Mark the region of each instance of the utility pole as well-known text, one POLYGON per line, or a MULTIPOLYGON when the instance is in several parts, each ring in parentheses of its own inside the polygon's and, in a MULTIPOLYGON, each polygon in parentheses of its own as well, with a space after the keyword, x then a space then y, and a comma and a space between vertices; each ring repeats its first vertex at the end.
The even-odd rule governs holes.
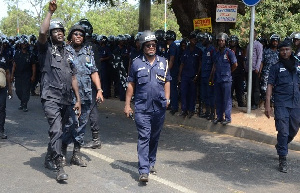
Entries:
POLYGON ((19 10, 18 6, 19 0, 17 0, 17 34, 19 37, 19 10))

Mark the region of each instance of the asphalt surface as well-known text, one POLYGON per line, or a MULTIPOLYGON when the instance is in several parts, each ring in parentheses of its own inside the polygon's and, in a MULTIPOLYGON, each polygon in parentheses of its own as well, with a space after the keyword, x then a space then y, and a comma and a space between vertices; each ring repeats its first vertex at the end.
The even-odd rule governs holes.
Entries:
MULTIPOLYGON (((102 148, 97 150, 87 149, 82 149, 83 158, 87 161, 89 167, 83 168, 68 165, 64 168, 69 175, 69 180, 64 183, 57 183, 55 179, 55 173, 44 168, 43 163, 48 141, 48 124, 41 107, 40 98, 35 96, 31 98, 27 113, 17 110, 19 103, 15 97, 7 102, 7 117, 6 124, 8 140, 0 140, 0 155, 1 159, 0 168, 0 192, 296 192, 300 191, 300 156, 299 152, 291 150, 288 157, 289 167, 287 175, 277 171, 278 160, 274 146, 264 143, 231 136, 225 133, 208 132, 210 127, 193 127, 188 124, 179 124, 168 116, 160 139, 156 167, 159 173, 155 176, 150 175, 150 180, 146 184, 138 182, 136 145, 137 139, 137 133, 134 122, 124 116, 122 112, 124 103, 112 98, 99 105, 100 115, 102 148)), ((72 152, 72 143, 68 149, 67 160, 70 160, 72 152)), ((89 127, 86 134, 86 140, 92 139, 89 127)))

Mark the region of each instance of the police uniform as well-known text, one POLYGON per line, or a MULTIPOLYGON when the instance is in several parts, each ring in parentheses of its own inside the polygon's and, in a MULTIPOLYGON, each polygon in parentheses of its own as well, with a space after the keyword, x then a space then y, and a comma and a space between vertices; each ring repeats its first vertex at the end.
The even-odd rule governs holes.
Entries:
MULTIPOLYGON (((6 106, 7 90, 7 86, 3 88, 0 87, 0 136, 1 138, 4 134, 4 127, 6 115, 6 106)), ((6 72, 6 70, 8 70, 8 59, 4 55, 0 53, 0 68, 1 68, 6 72)), ((5 72, 5 80, 6 78, 6 74, 5 72)))
POLYGON ((219 51, 217 51, 215 59, 215 67, 214 84, 214 88, 215 100, 216 108, 217 120, 220 121, 224 120, 223 117, 223 113, 225 113, 225 121, 231 122, 231 121, 232 100, 231 95, 232 77, 231 72, 231 66, 237 62, 237 60, 233 51, 228 48, 225 48, 223 52, 219 51))
POLYGON ((275 124, 277 132, 277 143, 276 148, 279 156, 286 156, 288 153, 288 143, 290 143, 296 135, 299 129, 300 121, 300 116, 299 118, 300 110, 300 93, 299 88, 300 80, 299 76, 300 72, 300 65, 298 61, 294 60, 295 62, 295 70, 291 72, 285 68, 284 64, 280 61, 276 64, 272 66, 269 73, 268 84, 271 84, 273 86, 274 106, 275 124))
POLYGON ((28 51, 25 53, 20 50, 21 51, 17 51, 14 57, 14 61, 16 65, 15 71, 14 72, 15 82, 16 94, 21 102, 21 107, 26 108, 27 108, 27 104, 30 98, 31 78, 33 73, 32 66, 35 65, 35 61, 31 53, 28 51))
POLYGON ((203 101, 205 105, 206 109, 206 111, 205 116, 208 117, 210 113, 214 113, 214 108, 215 104, 214 99, 214 87, 209 82, 209 78, 212 70, 213 64, 213 59, 216 53, 216 49, 212 45, 208 45, 210 46, 204 48, 204 50, 200 52, 201 64, 201 82, 200 86, 201 92, 200 90, 201 96, 201 101, 203 101))
POLYGON ((81 116, 77 119, 73 106, 76 102, 76 98, 74 92, 72 92, 73 101, 71 106, 68 107, 69 118, 64 128, 63 140, 63 144, 69 144, 72 142, 76 142, 83 146, 84 141, 83 141, 85 130, 88 120, 91 108, 92 100, 92 85, 91 74, 98 71, 95 64, 94 57, 93 53, 90 46, 85 46, 81 48, 79 52, 76 52, 72 46, 67 46, 66 49, 70 54, 69 59, 75 67, 77 72, 76 76, 78 83, 79 90, 79 94, 81 101, 81 116))
POLYGON ((183 112, 185 112, 189 111, 190 113, 194 113, 195 109, 196 91, 196 84, 194 81, 194 79, 197 75, 198 70, 199 66, 199 58, 200 50, 196 45, 192 51, 189 45, 185 50, 181 59, 181 65, 183 65, 181 73, 181 82, 180 86, 181 92, 181 108, 183 112))
POLYGON ((69 54, 63 45, 60 51, 54 44, 53 46, 49 43, 42 44, 38 41, 39 58, 39 62, 41 66, 41 100, 46 117, 50 126, 49 130, 50 142, 48 145, 48 152, 52 150, 52 156, 54 159, 58 156, 62 156, 61 151, 61 147, 62 141, 61 137, 63 133, 63 126, 65 122, 67 107, 71 104, 72 100, 72 96, 71 92, 72 88, 72 76, 76 74, 76 70, 69 60, 69 54))
POLYGON ((172 78, 171 82, 170 83, 170 97, 171 103, 170 105, 172 110, 174 111, 178 111, 178 92, 177 88, 178 84, 178 76, 180 64, 179 61, 179 48, 174 41, 169 45, 169 47, 166 53, 166 57, 170 62, 170 57, 173 56, 174 56, 174 62, 172 67, 170 70, 170 74, 172 78))
POLYGON ((266 92, 267 86, 269 73, 271 66, 277 63, 279 59, 278 55, 279 53, 276 49, 275 51, 269 48, 265 50, 264 49, 263 56, 263 60, 262 58, 263 66, 261 74, 261 84, 260 82, 261 90, 261 97, 264 101, 266 96, 266 92))
MULTIPOLYGON (((101 75, 101 84, 103 91, 103 95, 106 99, 107 98, 111 96, 111 81, 110 72, 112 68, 111 69, 111 64, 109 60, 105 60, 101 62, 101 71, 100 69, 101 75)), ((111 51, 109 47, 105 45, 104 47, 100 46, 98 50, 99 50, 99 56, 100 58, 104 58, 111 57, 112 55, 111 51)))
POLYGON ((155 56, 155 62, 151 65, 146 59, 144 55, 141 55, 133 61, 127 81, 135 83, 135 121, 138 132, 138 143, 137 147, 139 164, 139 174, 148 174, 150 167, 155 165, 159 136, 164 123, 167 100, 165 97, 164 85, 171 80, 171 78, 168 70, 168 66, 165 58, 159 56, 155 56))

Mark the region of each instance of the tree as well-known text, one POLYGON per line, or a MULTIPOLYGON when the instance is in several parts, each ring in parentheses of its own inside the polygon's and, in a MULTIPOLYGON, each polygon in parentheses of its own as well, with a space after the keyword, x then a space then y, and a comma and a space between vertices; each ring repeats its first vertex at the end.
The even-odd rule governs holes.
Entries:
POLYGON ((17 32, 17 18, 19 18, 19 24, 20 34, 33 34, 37 35, 38 29, 39 29, 37 25, 36 26, 36 21, 34 17, 33 18, 28 10, 23 11, 18 9, 17 10, 16 6, 8 6, 8 17, 5 18, 1 20, 0 25, 0 29, 2 33, 7 35, 8 36, 13 36, 18 35, 17 32))
MULTIPOLYGON (((276 33, 280 35, 283 39, 287 36, 289 36, 292 32, 296 31, 300 31, 300 27, 298 22, 296 22, 300 20, 300 6, 298 0, 281 0, 277 1, 271 0, 264 0, 259 3, 255 8, 256 9, 255 26, 257 32, 260 36, 268 38, 270 37, 272 33, 276 33)), ((243 16, 238 14, 238 17, 235 29, 231 30, 231 33, 240 37, 240 44, 245 45, 248 43, 250 27, 250 8, 246 7, 246 14, 243 16)))

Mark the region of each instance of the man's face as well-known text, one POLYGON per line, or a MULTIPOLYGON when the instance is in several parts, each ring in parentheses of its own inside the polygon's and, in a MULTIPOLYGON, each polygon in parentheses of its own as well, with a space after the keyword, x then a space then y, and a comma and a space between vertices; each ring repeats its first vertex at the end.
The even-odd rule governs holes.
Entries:
POLYGON ((190 38, 189 40, 191 45, 196 45, 197 41, 196 38, 190 38))
POLYGON ((229 41, 230 48, 231 47, 235 47, 237 45, 237 41, 233 40, 229 41))
POLYGON ((272 47, 277 47, 278 45, 278 41, 277 40, 273 40, 271 44, 272 44, 272 47))
POLYGON ((218 47, 220 48, 224 48, 226 44, 225 40, 223 39, 218 39, 218 47))
POLYGON ((296 47, 300 46, 300 39, 294 39, 294 41, 293 42, 296 47))
POLYGON ((81 45, 83 42, 84 38, 84 34, 80 31, 77 30, 72 33, 72 37, 71 40, 73 44, 77 45, 81 45))
POLYGON ((64 40, 64 33, 62 29, 53 29, 51 33, 51 35, 52 41, 57 43, 65 41, 64 40))
POLYGON ((281 47, 279 50, 280 57, 284 59, 289 59, 291 55, 292 51, 291 47, 281 47))
POLYGON ((147 42, 144 44, 143 51, 146 55, 152 56, 155 55, 156 51, 156 41, 150 41, 148 42, 147 42))

